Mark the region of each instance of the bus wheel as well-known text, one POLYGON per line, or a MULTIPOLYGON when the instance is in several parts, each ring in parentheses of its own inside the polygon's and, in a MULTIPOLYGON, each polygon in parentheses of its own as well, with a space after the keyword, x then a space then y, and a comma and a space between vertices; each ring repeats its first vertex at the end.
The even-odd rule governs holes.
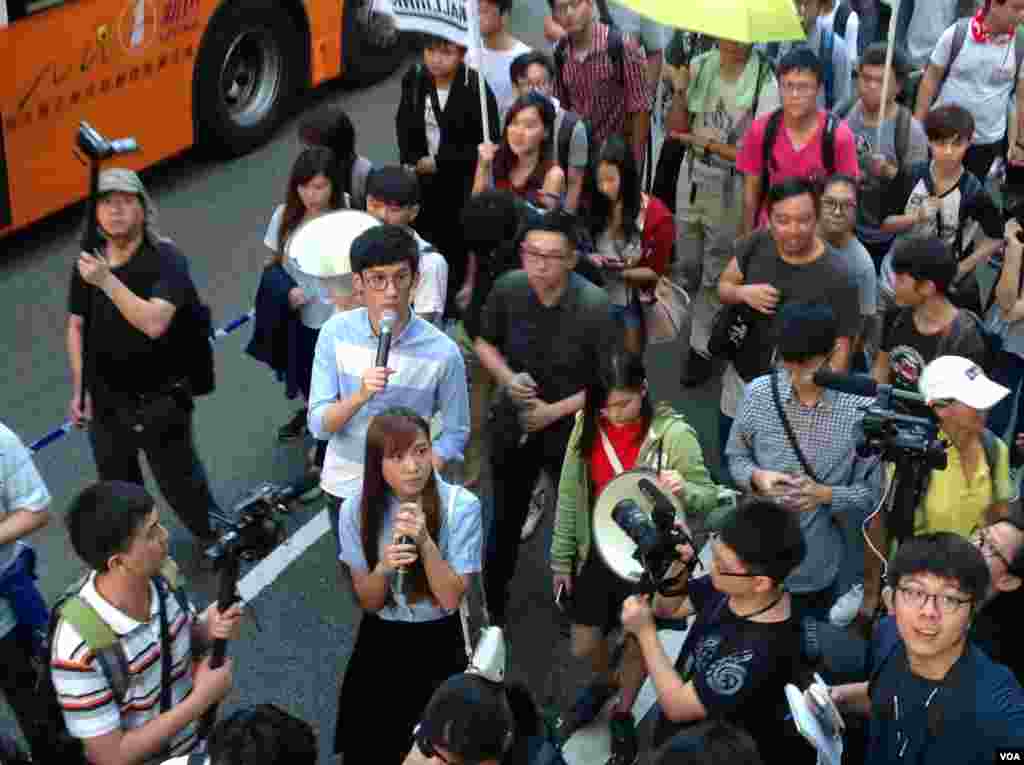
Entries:
POLYGON ((308 67, 301 34, 289 13, 278 3, 268 0, 245 0, 226 4, 214 17, 203 40, 195 71, 193 86, 198 143, 230 156, 237 156, 249 152, 267 141, 284 118, 293 99, 300 89, 308 67))
POLYGON ((391 16, 375 12, 373 0, 344 0, 344 25, 342 42, 345 83, 356 86, 366 86, 382 80, 395 71, 405 58, 409 49, 409 35, 398 31, 391 16))

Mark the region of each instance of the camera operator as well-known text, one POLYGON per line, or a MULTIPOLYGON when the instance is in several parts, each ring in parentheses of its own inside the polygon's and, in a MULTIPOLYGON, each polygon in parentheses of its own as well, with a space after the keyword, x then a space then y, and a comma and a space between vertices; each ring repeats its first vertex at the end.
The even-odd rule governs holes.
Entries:
MULTIPOLYGON (((271 704, 262 704, 255 707, 243 707, 217 723, 209 735, 208 755, 194 765, 318 765, 318 749, 316 735, 308 723, 271 704)), ((162 765, 193 765, 190 757, 184 756, 165 761, 162 765)))
POLYGON ((641 661, 630 641, 618 672, 612 671, 608 633, 617 625, 623 600, 636 590, 611 571, 593 546, 592 521, 594 500, 619 473, 639 468, 664 468, 658 476, 662 489, 677 494, 688 512, 700 517, 717 507, 718 487, 711 482, 694 429, 668 405, 652 406, 642 357, 617 348, 603 361, 598 378, 587 387, 584 411, 578 415, 563 462, 551 553, 556 602, 570 610, 572 655, 588 660, 597 677, 579 696, 564 722, 566 733, 590 723, 614 694, 621 694, 611 722, 613 752, 622 755, 621 762, 632 762, 637 752, 631 710, 644 676, 641 661))
POLYGON ((784 369, 756 379, 748 385, 726 448, 730 472, 739 487, 777 500, 796 517, 808 549, 806 556, 785 582, 800 615, 825 620, 840 591, 862 580, 864 554, 860 526, 881 497, 881 472, 876 458, 861 459, 856 453, 862 409, 871 400, 825 389, 814 383, 814 373, 827 366, 837 344, 838 329, 832 310, 827 304, 786 304, 780 311, 777 349, 784 369))
POLYGON ((951 532, 938 532, 910 538, 900 548, 891 562, 887 579, 893 590, 893 617, 882 621, 871 646, 872 665, 869 681, 831 688, 833 701, 870 717, 868 749, 865 765, 887 765, 898 762, 957 765, 999 762, 998 751, 1024 748, 1024 692, 1007 668, 997 665, 968 640, 970 628, 989 586, 989 572, 980 552, 966 540, 951 532))
POLYGON ((142 450, 165 499, 203 549, 216 543, 208 512, 218 509, 194 445, 192 422, 194 406, 191 391, 182 371, 191 361, 184 355, 192 349, 176 339, 176 323, 194 296, 187 261, 174 245, 156 232, 156 210, 139 177, 130 170, 115 168, 101 172, 94 214, 105 243, 101 254, 82 252, 73 269, 70 292, 67 346, 73 384, 69 418, 76 426, 88 422, 90 440, 100 479, 144 483, 137 452, 142 450))
MULTIPOLYGON (((806 545, 796 516, 769 500, 757 499, 739 507, 712 538, 712 562, 710 574, 690 581, 684 594, 670 598, 658 595, 652 604, 645 596, 630 596, 622 606, 622 625, 638 639, 649 676, 654 683, 662 714, 654 734, 654 746, 660 746, 670 737, 686 730, 698 737, 705 730, 694 723, 722 718, 749 730, 765 762, 792 765, 812 760, 813 752, 784 719, 788 711, 784 693, 785 683, 796 681, 801 665, 801 628, 783 582, 805 557, 806 545), (684 618, 697 614, 674 668, 656 634, 655 617, 684 618)), ((696 554, 688 545, 678 550, 685 561, 696 554)), ((683 570, 681 561, 672 565, 668 576, 678 576, 683 570)))
POLYGON ((334 754, 344 754, 345 762, 397 765, 409 750, 412 726, 435 688, 449 676, 466 668, 466 655, 458 611, 472 575, 481 572, 482 544, 480 502, 470 491, 443 481, 434 467, 429 424, 413 410, 398 407, 385 410, 371 419, 366 435, 363 489, 345 501, 339 515, 339 560, 348 567, 356 597, 364 613, 340 690, 334 754), (371 701, 388 692, 386 714, 371 701))
POLYGON ((105 669, 83 635, 63 617, 57 622, 52 641, 51 676, 69 733, 81 740, 92 765, 139 765, 204 750, 197 734, 197 721, 211 707, 225 698, 232 688, 232 660, 213 670, 208 659, 193 665, 193 658, 216 639, 235 639, 239 633, 242 608, 236 604, 221 614, 214 603, 199 617, 190 609, 183 609, 173 583, 164 577, 168 560, 167 532, 161 524, 153 498, 141 486, 123 482, 101 482, 81 491, 65 517, 71 543, 77 555, 92 569, 78 595, 118 636, 128 674, 128 690, 119 704, 105 669), (164 650, 161 623, 169 625, 169 652, 164 650), (166 663, 171 687, 163 686, 166 663))

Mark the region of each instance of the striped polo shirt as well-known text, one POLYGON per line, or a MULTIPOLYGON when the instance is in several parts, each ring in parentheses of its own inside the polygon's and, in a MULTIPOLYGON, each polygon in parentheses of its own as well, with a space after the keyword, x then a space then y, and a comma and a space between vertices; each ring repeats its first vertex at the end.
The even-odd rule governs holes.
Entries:
POLYGON ((591 48, 580 59, 569 38, 565 38, 565 62, 560 78, 556 78, 556 96, 564 108, 573 110, 591 124, 590 145, 600 148, 604 141, 612 135, 624 133, 627 114, 651 111, 650 99, 646 83, 645 57, 631 36, 624 36, 622 68, 621 74, 608 52, 608 26, 595 21, 591 48))
MULTIPOLYGON (((51 660, 51 672, 58 699, 70 734, 79 739, 94 738, 120 729, 126 731, 138 728, 160 715, 160 698, 162 658, 158 594, 152 582, 150 619, 142 624, 116 608, 99 595, 95 587, 96 572, 92 572, 79 595, 121 639, 129 666, 130 684, 123 703, 118 705, 105 675, 97 664, 95 657, 74 628, 62 619, 55 630, 51 660)), ((183 612, 175 596, 169 591, 165 601, 172 648, 171 681, 171 706, 179 704, 191 693, 193 684, 192 669, 191 629, 196 617, 193 612, 183 612)), ((192 722, 171 738, 165 756, 183 755, 199 750, 196 723, 192 722)))
POLYGON ((321 474, 321 485, 324 491, 338 498, 349 498, 361 489, 368 425, 373 416, 390 407, 401 406, 414 410, 429 422, 435 413, 441 414, 441 431, 433 446, 435 452, 447 462, 460 461, 469 435, 469 410, 467 380, 462 354, 453 340, 428 322, 413 314, 403 330, 392 340, 388 366, 394 370, 385 389, 374 396, 335 434, 323 431, 324 412, 329 405, 352 395, 358 391, 364 371, 374 365, 378 343, 365 307, 334 315, 322 328, 317 343, 310 390, 309 427, 315 437, 329 442, 321 474))

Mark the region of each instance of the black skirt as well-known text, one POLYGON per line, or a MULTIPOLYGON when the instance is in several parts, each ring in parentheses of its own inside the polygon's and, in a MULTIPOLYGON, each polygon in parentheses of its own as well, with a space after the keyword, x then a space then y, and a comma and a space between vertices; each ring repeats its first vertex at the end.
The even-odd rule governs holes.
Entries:
POLYGON ((340 689, 334 748, 335 754, 344 753, 346 765, 377 763, 381 765, 401 765, 413 743, 412 732, 433 692, 447 678, 466 669, 468 661, 458 613, 430 622, 385 621, 374 614, 364 614, 355 646, 340 689))

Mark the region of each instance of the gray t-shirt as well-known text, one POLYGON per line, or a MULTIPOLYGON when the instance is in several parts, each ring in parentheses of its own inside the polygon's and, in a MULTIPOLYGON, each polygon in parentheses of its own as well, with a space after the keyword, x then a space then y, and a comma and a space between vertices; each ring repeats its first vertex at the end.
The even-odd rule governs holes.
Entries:
POLYGON ((887 211, 886 197, 889 180, 872 175, 870 171, 870 157, 878 152, 899 163, 904 170, 928 158, 928 146, 927 137, 920 122, 911 116, 907 140, 906 153, 902 155, 897 151, 896 137, 898 122, 897 118, 885 120, 882 125, 881 144, 878 143, 878 128, 865 123, 862 104, 858 101, 845 119, 854 135, 860 169, 860 186, 857 228, 857 236, 862 241, 874 244, 888 243, 893 239, 893 235, 884 233, 880 230, 887 211))
POLYGON ((845 246, 841 248, 835 248, 835 252, 842 258, 857 286, 859 294, 860 312, 863 317, 873 316, 877 309, 877 295, 876 272, 872 259, 864 246, 855 236, 851 236, 845 246))
MULTIPOLYGON (((16 510, 45 511, 51 502, 51 496, 32 459, 29 451, 15 433, 0 423, 0 522, 16 510)), ((18 624, 14 614, 6 599, 0 597, 0 638, 6 635, 18 624)), ((0 572, 7 568, 14 560, 24 542, 14 541, 0 544, 0 572)))
MULTIPOLYGON (((444 482, 439 476, 435 476, 440 501, 441 523, 435 542, 443 558, 458 576, 481 572, 482 568, 482 522, 480 501, 473 493, 461 487, 444 482)), ((363 549, 360 514, 361 491, 343 503, 339 513, 340 560, 354 572, 366 573, 370 570, 363 549)), ((385 605, 376 615, 382 619, 392 621, 418 622, 433 621, 447 616, 450 612, 446 611, 429 599, 409 604, 401 595, 394 595, 394 601, 385 605)), ((398 499, 391 494, 379 536, 379 547, 382 555, 384 546, 390 544, 393 537, 392 528, 399 504, 398 499)))
POLYGON ((956 19, 958 0, 916 0, 908 27, 906 46, 911 58, 911 63, 916 67, 923 68, 928 62, 931 54, 940 36, 956 19))

